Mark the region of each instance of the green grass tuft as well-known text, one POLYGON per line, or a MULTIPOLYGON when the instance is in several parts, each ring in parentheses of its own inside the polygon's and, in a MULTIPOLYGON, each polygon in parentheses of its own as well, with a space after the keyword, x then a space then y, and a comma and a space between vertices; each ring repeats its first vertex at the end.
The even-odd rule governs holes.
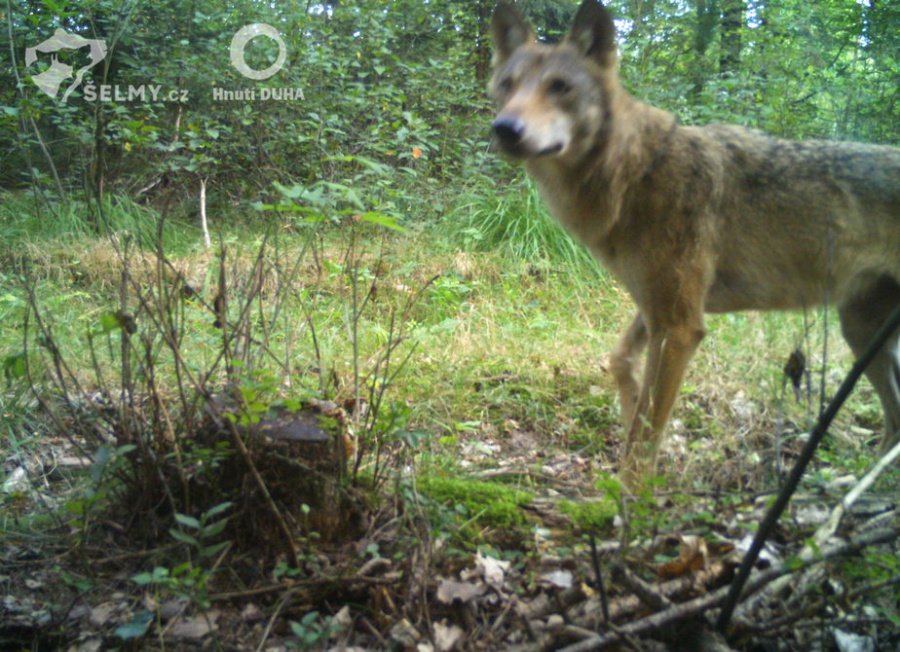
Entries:
POLYGON ((583 270, 587 277, 596 277, 604 274, 593 256, 562 229, 549 213, 533 183, 525 179, 502 192, 495 187, 481 188, 471 193, 469 200, 456 209, 457 217, 450 221, 453 229, 453 236, 466 251, 488 251, 498 249, 508 252, 521 259, 535 261, 545 260, 553 264, 562 264, 583 270))
MULTIPOLYGON (((106 196, 101 204, 89 206, 82 201, 70 198, 49 201, 24 193, 0 192, 0 240, 7 243, 20 242, 62 240, 69 241, 113 234, 129 234, 144 247, 153 248, 157 240, 160 215, 154 209, 140 204, 125 196, 106 196)), ((187 229, 168 220, 164 232, 164 243, 169 249, 177 241, 184 240, 188 231, 193 231, 191 237, 199 237, 199 229, 187 229)))

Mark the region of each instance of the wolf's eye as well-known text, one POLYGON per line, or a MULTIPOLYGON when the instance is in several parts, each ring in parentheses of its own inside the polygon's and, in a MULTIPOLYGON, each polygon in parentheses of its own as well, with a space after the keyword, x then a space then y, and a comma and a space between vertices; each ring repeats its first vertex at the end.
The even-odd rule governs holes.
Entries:
POLYGON ((501 92, 505 93, 510 91, 513 84, 512 79, 509 75, 500 80, 498 84, 498 88, 501 92))
POLYGON ((571 90, 570 84, 564 80, 559 78, 556 78, 551 81, 548 87, 549 92, 554 94, 561 95, 565 94, 571 90))

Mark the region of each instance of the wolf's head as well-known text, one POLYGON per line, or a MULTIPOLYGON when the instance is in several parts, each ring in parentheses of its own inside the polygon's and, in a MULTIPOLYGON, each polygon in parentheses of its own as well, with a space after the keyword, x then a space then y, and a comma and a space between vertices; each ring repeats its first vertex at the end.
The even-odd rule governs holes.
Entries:
POLYGON ((609 120, 611 93, 616 89, 616 34, 611 16, 598 0, 584 0, 565 39, 558 45, 537 44, 532 28, 516 8, 504 1, 499 3, 493 15, 494 69, 489 91, 499 108, 493 126, 494 135, 503 151, 516 158, 556 157, 576 159, 592 147, 609 120))

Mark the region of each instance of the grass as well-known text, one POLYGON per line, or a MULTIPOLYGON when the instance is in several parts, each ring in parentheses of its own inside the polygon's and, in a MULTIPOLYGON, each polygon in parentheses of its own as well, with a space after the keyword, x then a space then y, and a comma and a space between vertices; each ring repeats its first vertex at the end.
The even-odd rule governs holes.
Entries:
MULTIPOLYGON (((494 209, 482 194, 460 204, 474 207, 468 225, 454 225, 455 232, 419 230, 385 237, 374 226, 360 231, 360 278, 376 286, 378 294, 358 320, 358 342, 347 336, 346 227, 327 228, 314 253, 309 240, 284 234, 271 246, 264 267, 272 290, 280 283, 275 277, 300 261, 275 327, 267 337, 272 359, 279 360, 285 379, 278 392, 316 393, 324 390, 339 399, 351 395, 355 373, 366 377, 388 338, 391 315, 406 317, 400 328, 410 362, 390 386, 390 400, 410 406, 409 427, 432 433, 431 453, 454 456, 467 438, 484 435, 502 445, 510 430, 527 431, 539 442, 587 452, 602 451, 618 437, 617 400, 603 360, 634 310, 628 297, 579 252, 537 208, 535 193, 529 189, 521 200, 512 193, 495 201, 494 209), (331 374, 331 381, 304 371, 324 366, 331 374), (501 229, 511 212, 520 217, 501 229), (354 350, 364 368, 354 368, 354 350), (484 248, 467 248, 476 241, 484 248), (553 249, 551 239, 563 240, 553 249)), ((709 333, 689 371, 667 447, 677 462, 668 467, 678 483, 713 479, 709 459, 729 468, 725 458, 738 451, 750 466, 764 461, 755 449, 772 445, 773 429, 787 423, 803 431, 819 410, 816 391, 799 405, 785 389, 781 368, 794 346, 803 345, 813 371, 821 364, 822 321, 820 315, 748 313, 710 317, 709 333)), ((122 251, 114 237, 69 239, 51 231, 41 238, 30 228, 18 227, 19 255, 43 271, 35 286, 36 299, 55 328, 63 352, 79 369, 90 369, 85 335, 119 304, 117 273, 122 251)), ((28 304, 15 274, 0 276, 0 352, 5 360, 22 351, 22 325, 28 304)), ((214 301, 219 263, 214 254, 190 245, 182 233, 173 263, 208 306, 214 301)), ((209 308, 188 300, 184 315, 190 363, 199 368, 210 363, 218 337, 209 308)), ((230 243, 226 265, 236 281, 249 274, 260 240, 241 234, 224 238, 230 243)), ((878 425, 872 392, 867 387, 856 394, 841 427, 878 425)), ((833 320, 830 327, 828 381, 834 389, 850 361, 833 320)), ((155 283, 155 266, 147 255, 135 250, 132 259, 136 274, 144 274, 146 283, 155 283)), ((734 483, 747 469, 726 473, 726 483, 734 483)), ((89 374, 80 380, 89 386, 99 380, 89 374)))
MULTIPOLYGON (((121 235, 75 236, 20 230, 0 257, 10 263, 0 273, 0 357, 7 381, 0 393, 0 446, 7 459, 43 460, 48 448, 71 457, 92 454, 89 466, 52 473, 38 501, 21 488, 0 495, 0 527, 11 540, 62 531, 81 572, 96 554, 113 546, 136 564, 110 578, 93 571, 98 586, 159 572, 156 588, 205 605, 210 591, 252 588, 279 568, 292 577, 327 577, 329 564, 357 564, 358 541, 370 541, 364 554, 405 563, 411 558, 431 560, 427 577, 443 574, 487 545, 516 560, 580 545, 582 534, 652 540, 658 532, 707 529, 720 515, 697 510, 698 495, 723 496, 734 511, 750 503, 744 498, 777 487, 776 458, 787 463, 817 413, 823 332, 821 313, 710 316, 708 336, 690 367, 664 450, 665 501, 650 488, 635 501, 619 500, 615 471, 621 438, 617 399, 605 360, 635 309, 626 294, 594 266, 565 252, 548 255, 534 243, 519 251, 504 239, 489 248, 472 248, 471 234, 449 222, 399 233, 352 221, 296 229, 294 224, 223 234, 226 256, 199 246, 200 234, 174 230, 169 265, 160 266, 152 251, 125 245, 121 235), (280 548, 283 539, 262 499, 236 465, 240 458, 228 439, 208 440, 204 413, 194 394, 235 392, 245 401, 233 417, 244 426, 273 406, 330 398, 346 419, 330 418, 327 427, 350 432, 358 458, 340 449, 328 473, 272 455, 266 481, 292 525, 293 549, 280 548), (809 359, 812 389, 797 402, 783 380, 783 363, 798 344, 809 359), (205 539, 200 526, 172 535, 178 524, 203 523, 225 500, 230 508, 205 539), (146 422, 148 437, 122 437, 123 407, 146 422), (222 276, 227 280, 226 331, 216 326, 222 276), (38 407, 19 363, 27 343, 32 384, 44 403, 38 407), (28 288, 51 334, 39 335, 28 288), (66 383, 59 383, 53 351, 69 365, 66 383), (293 487, 290 483, 328 475, 328 485, 293 487), (123 345, 135 344, 129 373, 123 373, 123 345), (358 538, 360 512, 370 516, 367 536, 358 538), (558 509, 556 521, 544 517, 548 497, 558 509), (135 442, 151 449, 151 455, 134 455, 135 442), (132 523, 111 535, 106 523, 132 523), (196 393, 187 378, 207 378, 196 393), (134 317, 135 332, 129 332, 122 312, 134 317), (629 525, 620 532, 615 516, 625 516, 629 525), (150 489, 128 492, 136 479, 150 489)), ((810 481, 825 485, 829 476, 863 472, 872 456, 855 430, 881 426, 873 391, 864 384, 840 416, 810 481)), ((850 363, 832 316, 829 331, 827 390, 834 391, 850 363)), ((480 194, 461 201, 489 211, 490 199, 480 194)), ((501 197, 497 211, 509 210, 501 197)))
POLYGON ((549 263, 582 270, 577 279, 603 278, 604 274, 588 251, 565 233, 549 214, 533 182, 520 175, 515 183, 501 190, 492 180, 483 180, 480 186, 473 187, 454 212, 449 236, 466 251, 500 251, 519 259, 532 261, 540 270, 540 265, 549 263))
MULTIPOLYGON (((71 198, 50 201, 27 193, 0 192, 0 239, 7 243, 25 244, 30 242, 69 241, 95 237, 102 233, 123 235, 127 233, 145 246, 153 246, 157 239, 158 215, 154 210, 133 201, 127 197, 109 196, 99 205, 93 203, 89 206, 83 201, 71 198)), ((167 248, 172 248, 178 242, 189 237, 192 228, 170 222, 164 234, 167 248)))

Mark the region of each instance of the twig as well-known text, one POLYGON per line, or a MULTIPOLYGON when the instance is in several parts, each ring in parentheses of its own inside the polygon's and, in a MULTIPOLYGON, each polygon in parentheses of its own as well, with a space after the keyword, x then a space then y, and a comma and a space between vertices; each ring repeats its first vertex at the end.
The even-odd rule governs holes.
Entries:
POLYGON ((900 305, 898 305, 874 336, 866 351, 859 357, 842 383, 827 409, 823 412, 808 439, 784 486, 760 526, 731 586, 716 627, 721 631, 727 627, 744 586, 748 579, 759 554, 775 527, 779 518, 787 506, 818 446, 830 425, 862 374, 885 343, 900 326, 900 305))
POLYGON ((600 600, 604 624, 608 624, 610 620, 608 605, 608 601, 599 560, 599 556, 596 543, 596 539, 592 532, 590 535, 591 558, 595 575, 595 583, 600 595, 600 600))
MULTIPOLYGON (((824 607, 828 602, 834 600, 836 596, 828 596, 816 599, 801 611, 796 611, 774 619, 768 619, 759 625, 746 623, 742 623, 742 631, 745 626, 748 634, 766 634, 770 636, 780 629, 792 625, 802 618, 814 614, 824 607)), ((861 596, 867 596, 885 588, 900 584, 900 573, 890 578, 879 582, 865 584, 840 597, 845 604, 855 604, 857 599, 861 596)), ((734 620, 739 620, 741 616, 737 613, 734 620)))
POLYGON ((281 612, 293 597, 296 589, 291 589, 284 594, 277 604, 262 633, 261 634, 257 647, 255 648, 255 652, 261 652, 276 621, 281 612))
MULTIPOLYGON (((15 42, 13 36, 13 10, 11 1, 7 0, 7 27, 11 67, 16 82, 15 86, 21 95, 22 100, 27 100, 26 92, 19 73, 19 64, 17 60, 15 42)), ((46 159, 59 196, 64 198, 65 194, 55 163, 47 145, 33 116, 29 115, 28 120, 31 125, 42 153, 46 159)), ((38 186, 32 169, 32 178, 35 182, 32 187, 38 186)))
POLYGON ((832 536, 837 529, 844 514, 874 482, 878 477, 900 457, 900 441, 898 441, 866 474, 844 497, 840 503, 833 510, 829 518, 819 529, 814 536, 815 544, 821 546, 832 536))
MULTIPOLYGON (((619 641, 622 636, 639 634, 655 630, 672 622, 695 616, 724 602, 730 594, 730 586, 684 603, 677 604, 668 609, 618 627, 617 631, 601 635, 560 649, 560 652, 590 652, 601 649, 619 641)), ((854 537, 848 542, 833 545, 823 550, 817 555, 807 555, 755 574, 745 583, 748 592, 754 591, 780 576, 794 572, 798 569, 798 562, 801 568, 820 563, 831 558, 855 552, 868 546, 895 540, 900 534, 900 524, 892 527, 870 532, 854 537)))
POLYGON ((614 563, 611 567, 614 580, 625 586, 633 593, 645 604, 654 609, 668 609, 674 607, 671 601, 625 567, 618 563, 614 563))
POLYGON ((386 577, 370 577, 350 576, 346 577, 326 576, 320 576, 307 579, 294 579, 272 585, 236 591, 220 593, 208 596, 211 602, 223 602, 250 598, 273 593, 280 593, 286 591, 295 591, 304 588, 320 588, 324 586, 350 587, 359 585, 376 586, 389 586, 398 584, 398 579, 386 577))
MULTIPOLYGON (((805 544, 800 554, 812 554, 817 549, 822 547, 836 532, 845 513, 874 482, 881 473, 900 457, 900 441, 882 457, 856 485, 846 494, 842 500, 833 510, 828 519, 817 531, 812 538, 813 542, 805 544)), ((743 603, 736 613, 736 617, 745 618, 739 611, 745 614, 753 609, 755 605, 769 599, 782 591, 789 584, 790 578, 782 578, 767 587, 750 601, 743 603)))
POLYGON ((199 198, 200 210, 201 226, 204 239, 204 244, 207 249, 211 248, 211 240, 208 226, 207 215, 207 193, 206 193, 208 178, 205 177, 200 179, 200 187, 199 198))

